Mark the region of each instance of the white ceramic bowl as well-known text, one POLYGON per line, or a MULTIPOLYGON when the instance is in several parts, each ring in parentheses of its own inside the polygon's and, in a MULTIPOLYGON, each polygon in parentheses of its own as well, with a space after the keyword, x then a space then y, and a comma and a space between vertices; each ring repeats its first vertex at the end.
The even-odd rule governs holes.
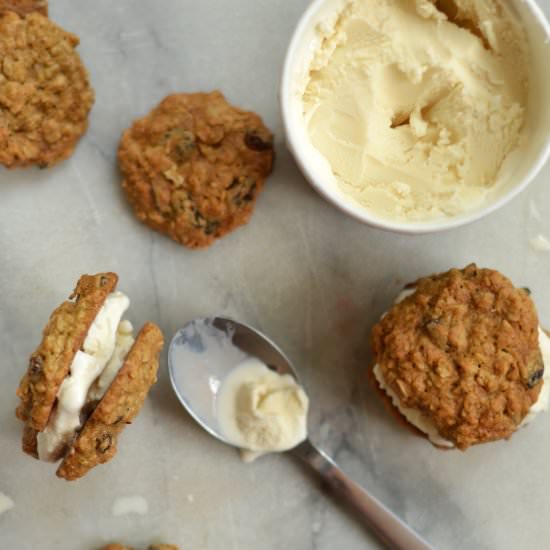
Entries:
POLYGON ((349 0, 314 0, 300 20, 294 33, 287 53, 283 71, 281 94, 282 112, 288 146, 305 177, 318 192, 341 210, 362 222, 380 228, 401 233, 418 234, 440 231, 460 226, 477 220, 500 208, 527 187, 540 170, 550 155, 550 26, 543 13, 534 0, 508 0, 522 21, 527 33, 530 49, 529 95, 526 121, 524 131, 527 135, 522 144, 505 161, 510 169, 503 170, 492 191, 481 206, 452 217, 425 222, 402 222, 384 218, 371 212, 340 190, 336 179, 328 162, 311 143, 303 117, 302 96, 312 58, 319 45, 319 36, 315 28, 339 12, 349 0))

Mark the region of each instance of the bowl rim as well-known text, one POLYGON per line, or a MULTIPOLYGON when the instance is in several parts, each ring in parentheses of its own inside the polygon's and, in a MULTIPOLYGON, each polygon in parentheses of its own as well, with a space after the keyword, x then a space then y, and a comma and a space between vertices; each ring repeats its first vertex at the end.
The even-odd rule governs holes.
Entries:
MULTIPOLYGON (((414 223, 395 221, 374 215, 364 207, 342 194, 333 184, 315 177, 309 167, 305 155, 301 152, 297 134, 294 130, 298 123, 291 111, 292 97, 293 67, 302 35, 311 25, 311 21, 323 5, 334 0, 313 0, 298 20, 285 55, 279 97, 287 146, 305 178, 317 192, 341 211, 349 215, 360 222, 376 228, 398 233, 418 235, 445 231, 469 224, 484 218, 507 204, 527 188, 550 158, 550 130, 535 161, 520 182, 512 186, 496 199, 477 209, 445 219, 414 223)), ((544 13, 535 0, 523 0, 538 22, 550 41, 550 24, 544 13)))

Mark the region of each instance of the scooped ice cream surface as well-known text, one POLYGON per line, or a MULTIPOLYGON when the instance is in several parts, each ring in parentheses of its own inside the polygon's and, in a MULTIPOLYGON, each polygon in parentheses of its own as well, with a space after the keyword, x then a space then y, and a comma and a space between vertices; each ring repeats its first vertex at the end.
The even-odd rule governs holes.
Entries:
POLYGON ((322 39, 311 63, 303 98, 304 116, 311 142, 328 161, 344 193, 380 217, 404 221, 425 221, 452 216, 480 205, 497 180, 504 161, 519 142, 527 105, 528 75, 528 51, 525 33, 517 18, 504 0, 350 0, 332 24, 319 27, 322 39))

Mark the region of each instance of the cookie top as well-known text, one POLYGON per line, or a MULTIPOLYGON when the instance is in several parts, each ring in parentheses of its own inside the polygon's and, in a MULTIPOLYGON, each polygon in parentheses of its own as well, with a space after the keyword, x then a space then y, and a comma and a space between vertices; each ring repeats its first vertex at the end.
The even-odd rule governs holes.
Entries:
POLYGON ((374 328, 372 334, 374 353, 386 383, 399 397, 403 406, 419 409, 434 422, 440 434, 461 449, 475 444, 509 437, 517 428, 539 395, 544 367, 538 341, 538 319, 534 304, 525 290, 515 288, 508 279, 496 271, 479 268, 473 264, 462 270, 454 269, 446 273, 421 279, 415 283, 416 292, 393 307, 374 328))
POLYGON ((16 411, 17 416, 27 424, 24 436, 24 450, 34 455, 32 444, 35 431, 43 431, 47 425, 60 385, 68 374, 76 352, 81 348, 91 325, 109 294, 115 289, 119 277, 114 273, 101 273, 96 275, 83 275, 79 280, 75 289, 68 300, 59 306, 52 314, 43 332, 43 338, 35 352, 31 355, 27 371, 20 383, 17 393, 21 401, 16 411))
POLYGON ((0 0, 0 16, 8 12, 14 12, 23 16, 33 12, 39 13, 47 17, 48 15, 48 4, 47 0, 0 0))
POLYGON ((164 344, 162 332, 154 323, 146 323, 140 332, 123 365, 104 396, 99 402, 77 436, 72 446, 57 470, 58 476, 70 481, 82 477, 92 468, 113 458, 116 453, 118 436, 125 426, 131 423, 140 410, 151 386, 155 383, 159 364, 159 355, 164 344))
POLYGON ((68 157, 74 149, 78 140, 87 128, 87 117, 94 101, 94 93, 90 85, 87 73, 75 48, 79 42, 78 37, 66 32, 50 20, 38 13, 31 13, 24 18, 10 11, 0 17, 0 122, 0 163, 10 168, 32 165, 48 167, 68 157))
POLYGON ((229 104, 219 91, 210 93, 178 94, 168 96, 147 116, 138 120, 122 135, 118 155, 123 178, 122 186, 138 218, 152 228, 191 248, 203 247, 248 221, 259 193, 272 168, 274 154, 272 135, 258 115, 238 109, 229 104))

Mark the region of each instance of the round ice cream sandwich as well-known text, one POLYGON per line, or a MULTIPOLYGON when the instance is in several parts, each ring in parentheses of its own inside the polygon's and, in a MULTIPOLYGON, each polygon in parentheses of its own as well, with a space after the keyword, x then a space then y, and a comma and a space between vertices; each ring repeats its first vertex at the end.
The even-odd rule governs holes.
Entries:
POLYGON ((132 324, 122 318, 130 302, 126 295, 115 290, 118 277, 113 273, 103 273, 93 276, 85 275, 81 277, 71 297, 54 311, 43 332, 42 342, 31 356, 29 366, 17 391, 21 402, 15 414, 25 422, 23 437, 23 450, 38 459, 51 462, 64 458, 57 472, 60 477, 71 480, 81 477, 91 468, 112 458, 116 451, 117 436, 125 425, 131 421, 139 411, 150 387, 156 380, 158 357, 163 345, 163 338, 159 328, 148 322, 134 341, 132 324))
POLYGON ((509 280, 497 271, 479 268, 473 264, 462 270, 453 269, 448 272, 420 279, 405 290, 390 310, 373 329, 373 345, 376 363, 369 375, 389 407, 417 433, 427 437, 435 447, 466 449, 471 445, 508 438, 520 427, 531 421, 539 412, 547 410, 550 393, 550 369, 544 366, 550 364, 550 338, 540 327, 536 310, 527 290, 513 286, 509 280))

